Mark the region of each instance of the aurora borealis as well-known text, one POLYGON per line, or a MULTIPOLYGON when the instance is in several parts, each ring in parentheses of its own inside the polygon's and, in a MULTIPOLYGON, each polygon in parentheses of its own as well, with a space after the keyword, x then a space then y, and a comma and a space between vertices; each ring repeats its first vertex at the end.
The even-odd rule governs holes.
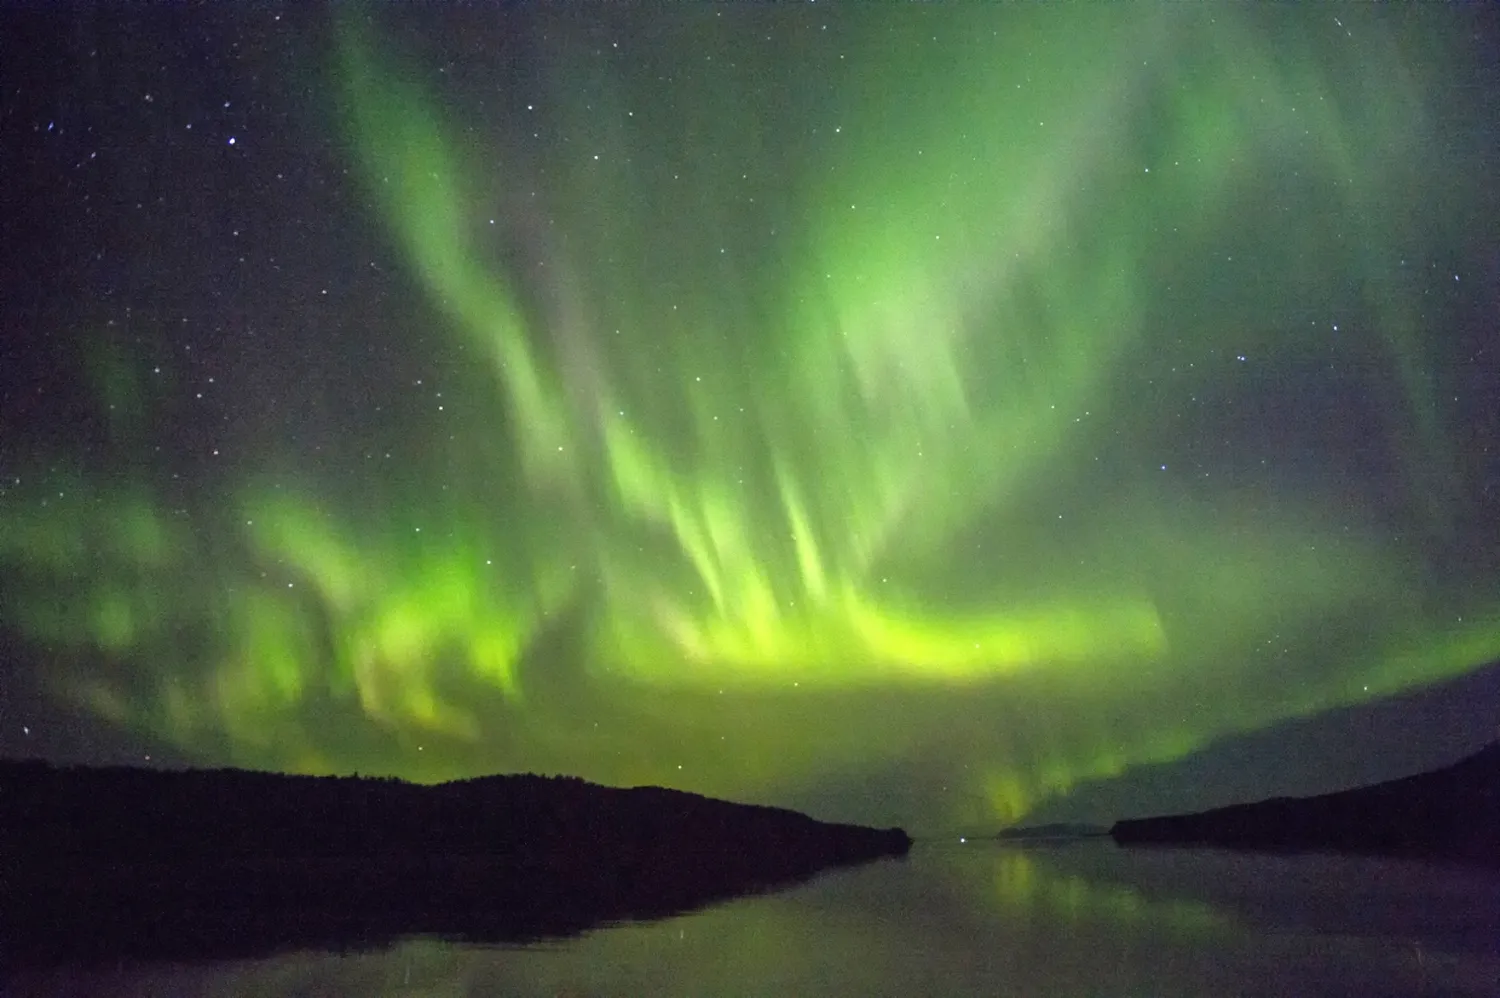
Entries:
POLYGON ((51 724, 193 762, 440 779, 515 769, 666 786, 886 823, 1010 822, 1086 780, 1189 755, 1223 738, 1448 681, 1500 659, 1500 383, 1493 27, 1479 9, 810 5, 800 6, 256 9, 10 16, 39 53, 4 68, 6 127, 24 165, 12 183, 0 376, 0 617, 7 660, 4 752, 46 751, 51 724))

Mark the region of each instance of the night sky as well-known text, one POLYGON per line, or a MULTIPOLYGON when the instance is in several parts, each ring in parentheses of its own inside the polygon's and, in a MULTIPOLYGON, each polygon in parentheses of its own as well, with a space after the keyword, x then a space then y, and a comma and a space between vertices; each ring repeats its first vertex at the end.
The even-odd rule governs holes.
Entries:
POLYGON ((450 778, 502 771, 564 772, 611 784, 656 784, 922 830, 1073 816, 1106 820, 1167 798, 1184 807, 1391 775, 1476 747, 1500 726, 1500 95, 1500 27, 1485 6, 799 5, 152 5, 6 9, 0 25, 0 755, 450 778))

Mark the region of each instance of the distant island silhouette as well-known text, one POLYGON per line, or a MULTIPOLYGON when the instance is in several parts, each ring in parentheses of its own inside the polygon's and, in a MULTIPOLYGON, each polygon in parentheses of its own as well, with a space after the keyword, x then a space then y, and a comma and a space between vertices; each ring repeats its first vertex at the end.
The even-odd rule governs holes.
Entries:
POLYGON ((820 822, 788 809, 736 804, 663 788, 614 789, 567 777, 495 776, 428 786, 381 778, 297 776, 230 769, 165 771, 126 767, 55 767, 45 762, 0 763, 0 967, 134 958, 191 959, 253 955, 295 948, 367 948, 419 933, 489 943, 569 935, 609 922, 662 916, 804 879, 826 868, 905 854, 912 843, 906 832, 820 822))
POLYGON ((1109 834, 1109 829, 1103 826, 1071 822, 1056 822, 1029 826, 1017 826, 1004 829, 997 833, 996 838, 1004 842, 1027 843, 1067 842, 1080 839, 1102 837, 1109 834))
POLYGON ((1500 745, 1499 741, 1458 762, 1438 770, 1335 793, 1302 798, 1279 798, 1194 813, 1118 821, 1109 833, 1121 845, 1209 845, 1271 851, 1328 851, 1449 860, 1500 867, 1500 745))

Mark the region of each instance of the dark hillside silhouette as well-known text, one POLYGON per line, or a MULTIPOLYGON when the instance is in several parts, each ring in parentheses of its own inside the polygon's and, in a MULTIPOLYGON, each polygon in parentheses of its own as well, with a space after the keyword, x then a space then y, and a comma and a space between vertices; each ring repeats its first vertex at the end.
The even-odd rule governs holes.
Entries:
POLYGON ((1452 860, 1500 867, 1500 743, 1495 743, 1475 754, 1442 769, 1351 790, 1304 798, 1279 798, 1196 813, 1120 821, 1109 832, 1119 844, 1205 844, 1250 849, 1297 851, 1319 850, 1452 860))
POLYGON ((401 935, 428 934, 487 941, 510 941, 577 932, 605 921, 666 915, 720 899, 802 879, 828 867, 906 853, 911 842, 904 832, 823 823, 789 810, 736 804, 659 788, 614 789, 567 778, 505 775, 424 787, 391 779, 292 776, 227 769, 171 772, 129 768, 55 768, 44 763, 0 763, 0 960, 12 964, 128 957, 205 957, 264 952, 288 947, 376 945, 401 935))

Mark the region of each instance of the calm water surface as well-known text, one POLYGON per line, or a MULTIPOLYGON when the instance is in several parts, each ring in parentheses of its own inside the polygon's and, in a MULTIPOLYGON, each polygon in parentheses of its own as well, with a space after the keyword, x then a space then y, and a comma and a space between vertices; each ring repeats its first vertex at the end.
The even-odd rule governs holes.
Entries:
POLYGON ((611 926, 582 937, 540 945, 486 947, 415 938, 379 952, 345 954, 302 952, 253 960, 199 964, 153 964, 31 973, 8 981, 4 993, 18 995, 832 995, 1461 995, 1500 996, 1500 875, 1453 867, 1344 857, 1267 857, 1202 850, 1127 851, 1093 840, 1068 846, 1022 847, 974 843, 919 843, 909 858, 831 874, 780 894, 747 898, 665 921, 611 926))

